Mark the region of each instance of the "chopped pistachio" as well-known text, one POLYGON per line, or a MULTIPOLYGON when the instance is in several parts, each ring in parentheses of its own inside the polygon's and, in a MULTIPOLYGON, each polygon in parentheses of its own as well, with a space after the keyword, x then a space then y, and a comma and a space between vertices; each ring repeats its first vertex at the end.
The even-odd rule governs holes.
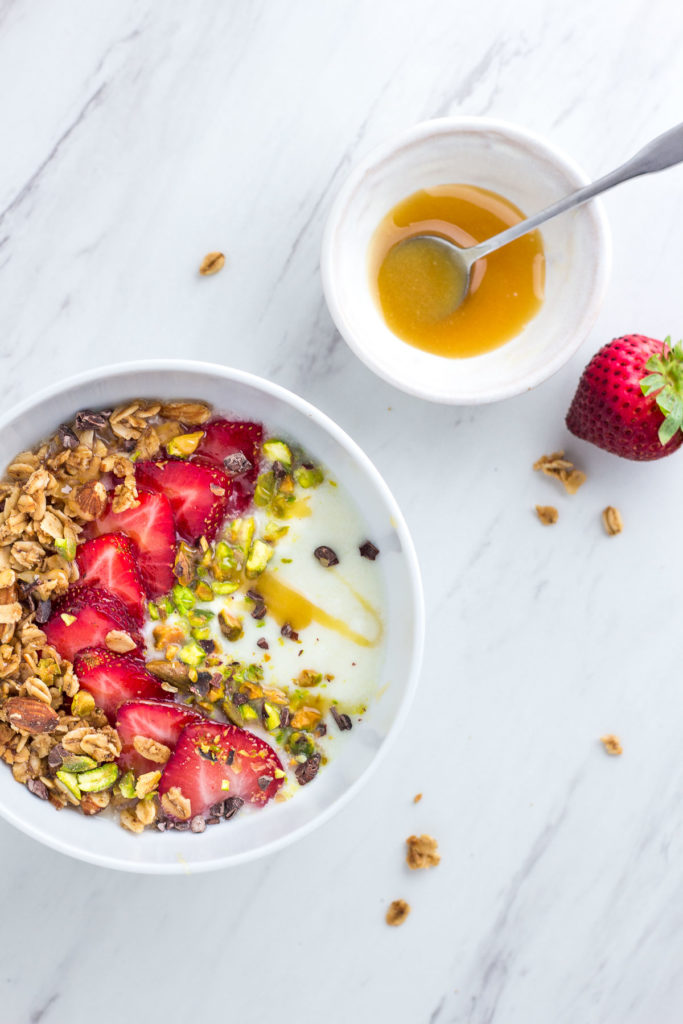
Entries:
POLYGON ((209 601, 213 600, 214 594, 210 585, 204 582, 199 582, 195 588, 195 593, 198 600, 203 601, 209 601))
POLYGON ((230 785, 229 780, 225 779, 221 781, 221 790, 224 791, 228 791, 230 787, 230 785))
POLYGON ((127 771, 121 778, 118 785, 122 796, 128 799, 132 799, 136 796, 135 789, 135 785, 136 785, 134 773, 131 771, 127 771))
POLYGON ((173 588, 172 593, 173 597, 173 601, 178 611, 182 613, 186 613, 195 606, 196 600, 194 593, 187 587, 177 583, 173 588))
POLYGON ((228 612, 227 609, 222 609, 218 614, 218 621, 222 634, 231 642, 237 641, 243 634, 243 619, 228 612))
POLYGON ((229 546, 225 541, 220 541, 216 547, 215 556, 212 563, 213 576, 220 581, 234 579, 239 572, 242 559, 242 555, 229 546))
POLYGON ((278 523, 274 520, 268 520, 263 531, 263 536, 264 540, 270 543, 274 543, 289 532, 289 527, 278 523))
POLYGON ((226 541, 222 540, 217 543, 215 551, 216 557, 220 562, 226 559, 232 560, 232 566, 237 564, 234 558, 234 553, 229 545, 226 541))
POLYGON ((320 467, 303 465, 295 470, 295 477, 300 486, 304 488, 311 488, 316 487, 323 482, 324 476, 320 467))
POLYGON ((244 672, 244 680, 251 682, 260 682, 263 678, 263 668, 259 665, 254 663, 247 666, 244 672))
POLYGON ((56 776, 63 784, 73 797, 80 801, 81 796, 81 792, 77 775, 67 771, 61 770, 56 772, 56 776))
POLYGON ((245 573, 248 579, 253 579, 260 575, 265 569, 269 560, 273 557, 274 550, 272 546, 258 539, 253 543, 245 564, 245 573))
POLYGON ((252 517, 234 519, 229 525, 227 533, 228 539, 232 545, 240 550, 244 555, 248 551, 253 538, 255 525, 254 520, 252 517))
POLYGON ((293 732, 290 737, 288 745, 293 754, 298 756, 303 755, 304 759, 314 753, 315 747, 313 740, 310 736, 303 732, 293 732))
POLYGON ((189 677, 187 667, 179 662, 171 662, 165 659, 155 659, 146 662, 146 669, 165 682, 182 686, 186 684, 189 677))
POLYGON ((262 507, 266 507, 270 506, 277 494, 277 488, 275 478, 273 472, 267 472, 259 475, 257 479, 254 495, 254 501, 257 506, 262 507))
POLYGON ((182 540, 179 544, 174 563, 174 574, 181 586, 189 587, 193 581, 195 576, 195 568, 196 556, 194 550, 182 540))
POLYGON ((280 720, 279 713, 272 705, 265 701, 263 705, 264 716, 263 716, 265 728, 270 732, 274 731, 279 728, 280 720))
POLYGON ((148 611, 151 619, 155 621, 159 620, 160 616, 159 609, 154 602, 148 602, 148 611))
POLYGON ((214 617, 214 613, 207 609, 196 609, 188 614, 187 617, 190 626, 197 628, 203 627, 214 617))
POLYGON ((322 674, 306 669, 301 671, 295 682, 300 686, 307 687, 313 687, 319 685, 322 681, 322 674))
POLYGON ((61 613, 60 617, 65 624, 65 625, 69 626, 76 621, 76 616, 66 613, 61 613))
POLYGON ((96 706, 94 698, 88 691, 81 689, 75 695, 72 700, 71 711, 72 714, 79 717, 86 717, 94 711, 96 706))
POLYGON ((97 767, 97 761, 86 755, 68 754, 62 761, 62 770, 72 773, 80 773, 97 767))
POLYGON ((76 555, 76 543, 74 539, 59 538, 55 540, 55 548, 60 555, 69 562, 73 561, 76 555))
POLYGON ((232 594, 239 588, 240 584, 236 581, 213 582, 213 590, 215 594, 220 596, 232 594))
POLYGON ((276 768, 274 771, 274 776, 277 780, 278 779, 286 778, 286 773, 281 769, 276 768))
POLYGON ((172 601, 167 595, 157 600, 157 605, 161 619, 164 619, 174 611, 172 601))
POLYGON ((205 659, 206 653, 195 640, 182 647, 178 654, 179 659, 185 664, 191 667, 195 667, 200 664, 205 659))
POLYGON ((292 455, 289 446, 282 441, 277 439, 270 439, 262 444, 262 452, 265 458, 271 462, 279 462, 287 469, 291 468, 292 460, 292 455))
POLYGON ((243 719, 246 720, 254 720, 258 718, 258 715, 254 708, 253 708, 248 704, 242 704, 239 709, 243 719))
POLYGON ((224 699, 221 705, 223 712, 231 723, 237 726, 241 727, 243 723, 243 719, 238 708, 230 701, 228 699, 224 699))
POLYGON ((189 669, 188 675, 191 682, 197 682, 198 678, 198 673, 196 668, 193 667, 189 669))
POLYGON ((183 434, 175 436, 167 443, 166 448, 168 455, 186 458, 194 453, 205 435, 203 431, 196 432, 183 434))
POLYGON ((115 763, 111 762, 102 765, 92 770, 81 773, 78 777, 78 781, 80 788, 83 792, 99 792, 110 788, 117 780, 119 773, 118 767, 115 763))
POLYGON ((197 641, 207 640, 211 638, 211 631, 210 626, 206 625, 201 627, 196 627, 191 630, 191 637, 197 641))

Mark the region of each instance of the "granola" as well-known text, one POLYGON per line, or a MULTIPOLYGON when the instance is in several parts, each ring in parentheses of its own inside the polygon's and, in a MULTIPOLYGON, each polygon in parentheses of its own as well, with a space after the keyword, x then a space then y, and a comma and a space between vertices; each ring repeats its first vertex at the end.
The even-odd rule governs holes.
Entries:
POLYGON ((400 926, 406 919, 411 909, 409 904, 405 900, 400 899, 392 901, 387 911, 385 918, 387 924, 391 926, 400 926))
POLYGON ((575 468, 572 462, 564 458, 564 451, 560 451, 547 455, 541 456, 533 465, 534 472, 540 470, 543 474, 554 478, 563 484, 568 494, 574 495, 586 480, 586 474, 575 468))
POLYGON ((543 525, 554 525, 558 520, 559 514, 557 509, 552 506, 544 506, 536 505, 535 508, 538 518, 543 525))
POLYGON ((623 522, 619 510, 612 506, 607 506, 602 513, 602 519, 605 530, 609 536, 613 536, 622 532, 623 528, 623 522))
POLYGON ((406 855, 406 862, 411 870, 430 868, 439 864, 441 858, 439 853, 437 840, 426 834, 418 836, 412 835, 406 839, 407 850, 406 855))
POLYGON ((199 269, 200 274, 204 276, 210 276, 220 271, 223 267, 225 263, 225 257, 223 253, 215 251, 207 254, 204 258, 199 269))
POLYGON ((601 737, 601 741, 607 754, 614 756, 620 755, 624 752, 619 738, 613 734, 607 734, 601 737))

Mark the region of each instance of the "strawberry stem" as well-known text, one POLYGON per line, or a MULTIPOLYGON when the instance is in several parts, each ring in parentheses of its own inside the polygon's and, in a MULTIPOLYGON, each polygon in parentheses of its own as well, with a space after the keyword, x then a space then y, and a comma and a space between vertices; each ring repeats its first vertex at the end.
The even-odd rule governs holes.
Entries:
POLYGON ((656 395, 656 404, 665 417, 659 428, 658 434, 661 445, 666 445, 683 426, 683 343, 679 342, 671 349, 669 335, 662 344, 662 353, 650 357, 644 366, 651 372, 641 380, 640 384, 643 396, 656 395))

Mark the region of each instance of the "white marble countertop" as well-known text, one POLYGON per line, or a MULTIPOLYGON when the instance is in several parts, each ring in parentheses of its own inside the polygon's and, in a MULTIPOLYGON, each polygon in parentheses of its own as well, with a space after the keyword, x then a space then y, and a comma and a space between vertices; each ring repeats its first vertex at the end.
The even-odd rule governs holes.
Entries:
POLYGON ((470 114, 507 118, 545 134, 597 176, 681 118, 683 9, 669 0, 478 1, 272 1, 0 0, 0 342, 2 399, 6 405, 77 369, 140 356, 194 356, 252 370, 292 388, 333 416, 368 451, 402 505, 416 540, 427 594, 428 634, 423 676, 411 724, 355 803, 303 843, 252 865, 203 877, 156 878, 110 873, 54 854, 1 822, 0 1017, 2 1024, 213 1020, 438 1024, 680 1024, 683 1014, 680 895, 683 851, 680 636, 677 629, 676 507, 683 494, 682 455, 649 466, 624 463, 568 438, 562 421, 581 368, 598 345, 619 333, 680 334, 683 169, 631 183, 605 198, 615 243, 614 272, 600 320, 577 357, 540 390, 500 405, 470 409, 438 407, 402 395, 372 376, 340 340, 326 311, 317 268, 321 231, 332 197, 355 159, 396 131, 431 115, 470 114), (540 454, 567 445, 590 479, 571 499, 529 468, 540 454), (416 830, 438 837, 443 863, 431 872, 407 872, 402 840, 416 830), (197 263, 212 248, 227 252, 227 268, 212 280, 197 277, 197 263), (412 914, 400 930, 384 924, 386 904, 399 896, 411 902, 412 914), (599 522, 606 503, 622 509, 625 533, 609 540, 599 522), (559 525, 544 530, 530 511, 536 502, 559 506, 559 525), (621 736, 625 755, 609 759, 597 739, 607 731, 621 736))

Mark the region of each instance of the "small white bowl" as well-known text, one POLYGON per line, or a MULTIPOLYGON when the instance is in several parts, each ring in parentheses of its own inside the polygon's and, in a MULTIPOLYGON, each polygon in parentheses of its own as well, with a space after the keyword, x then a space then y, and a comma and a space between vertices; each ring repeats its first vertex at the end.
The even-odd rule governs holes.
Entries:
POLYGON ((529 216, 590 181, 577 165, 535 134, 501 121, 466 117, 439 119, 420 123, 390 142, 378 147, 352 171, 332 206, 324 234, 321 259, 323 287, 332 318, 348 345, 375 373, 402 390, 431 401, 456 404, 478 404, 496 401, 530 389, 556 372, 575 353, 597 317, 606 286, 611 252, 607 223, 601 204, 594 200, 542 226, 546 260, 546 296, 540 311, 515 339, 477 358, 452 359, 425 352, 402 341, 388 329, 370 288, 368 248, 379 222, 396 203, 418 190, 444 184, 467 183, 500 193, 529 216))
POLYGON ((15 781, 8 766, 0 764, 0 815, 25 833, 63 853, 104 867, 156 874, 194 873, 249 861, 304 837, 349 801, 370 774, 405 720, 417 683, 424 639, 424 610, 421 581, 414 547, 402 514, 381 476, 358 446, 330 418, 296 395, 257 376, 216 365, 177 360, 158 360, 102 368, 59 383, 18 406, 0 419, 0 466, 5 467, 14 455, 38 442, 81 409, 109 407, 136 397, 201 398, 221 411, 265 422, 268 427, 296 439, 330 470, 356 502, 369 534, 382 552, 376 563, 382 575, 386 599, 384 613, 386 652, 379 688, 385 686, 383 694, 371 703, 362 725, 352 730, 342 748, 311 785, 301 789, 290 801, 237 817, 197 835, 186 832, 132 834, 123 830, 113 818, 89 818, 66 809, 59 813, 15 781))

